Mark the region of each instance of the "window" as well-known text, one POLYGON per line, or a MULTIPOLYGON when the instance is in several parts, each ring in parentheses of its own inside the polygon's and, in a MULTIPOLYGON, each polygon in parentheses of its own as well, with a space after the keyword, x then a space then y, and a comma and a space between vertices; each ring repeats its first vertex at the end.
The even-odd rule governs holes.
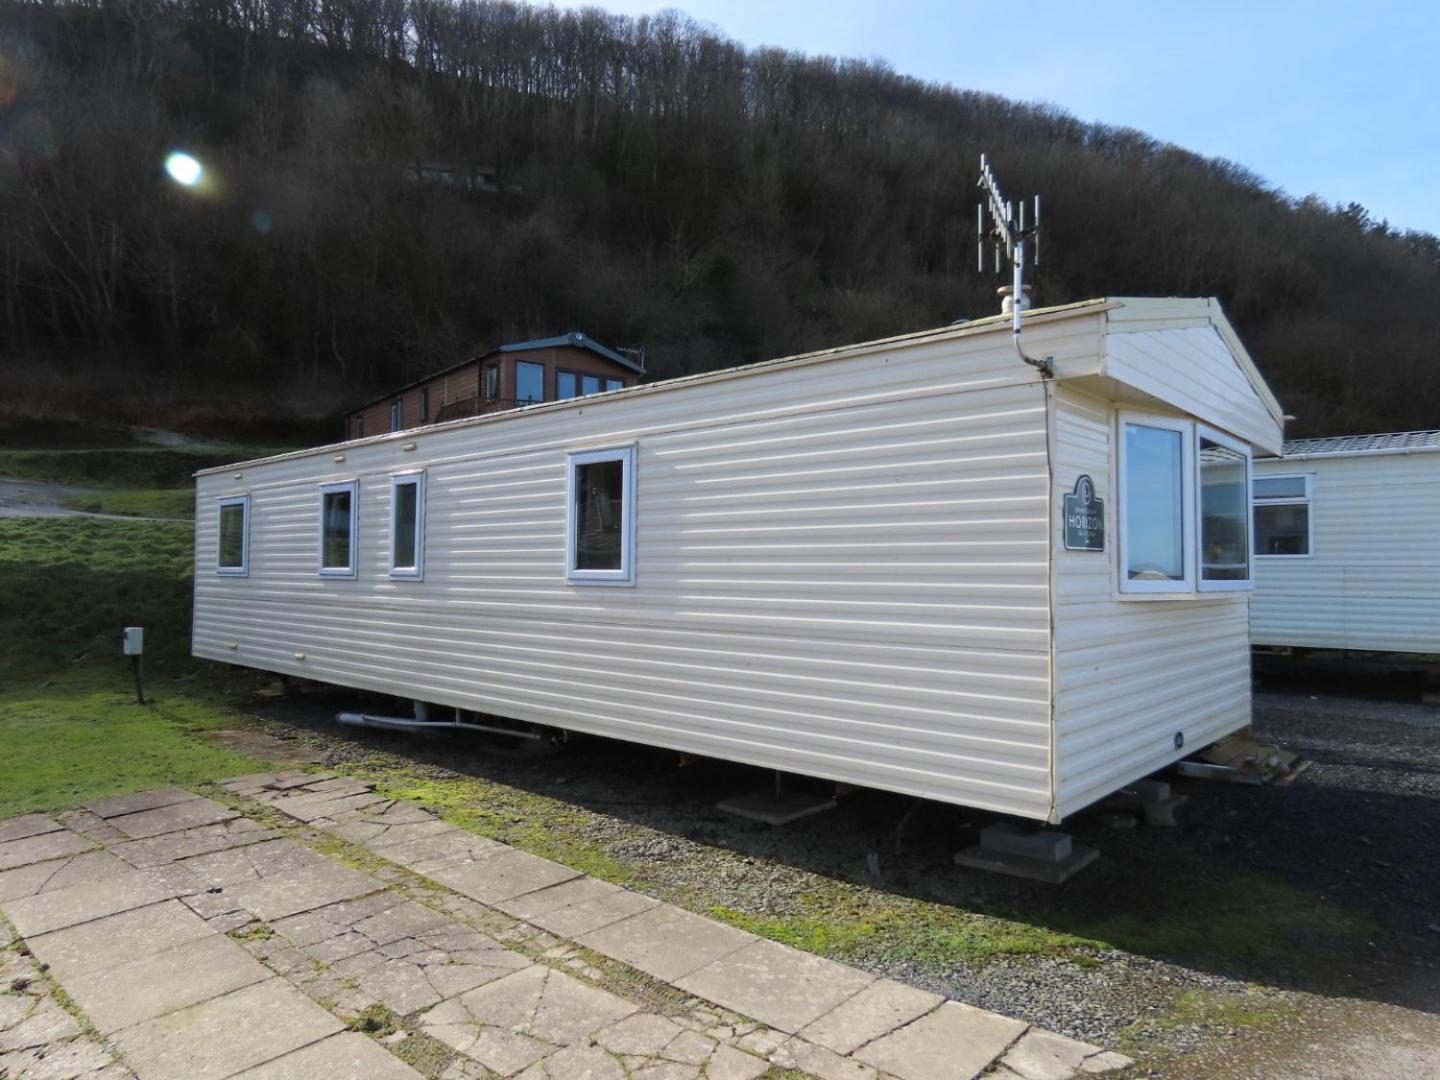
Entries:
POLYGON ((356 577, 356 558, 357 532, 356 528, 358 485, 353 481, 323 485, 320 491, 319 572, 322 576, 342 577, 356 577))
POLYGON ((573 584, 630 585, 635 584, 635 519, 636 515, 635 446, 569 454, 567 485, 567 580, 573 584))
POLYGON ((248 563, 250 500, 249 496, 234 496, 218 500, 217 558, 216 574, 238 576, 248 576, 248 563))
POLYGON ((1312 478, 1309 474, 1257 476, 1253 481, 1253 523, 1256 557, 1311 556, 1312 549, 1311 509, 1312 478))
POLYGON ((1120 445, 1121 559, 1121 590, 1128 592, 1191 591, 1193 584, 1193 547, 1189 539, 1193 498, 1191 426, 1184 421, 1148 417, 1141 420, 1122 420, 1120 445))
POLYGON ((402 430, 403 426, 403 400, 395 400, 390 407, 390 429, 392 432, 402 430))
POLYGON ((604 389, 607 391, 622 389, 625 385, 623 379, 613 378, 606 378, 604 384, 604 389))
POLYGON ((1250 556, 1251 548, 1249 503, 1250 455, 1245 445, 1202 427, 1198 427, 1199 513, 1199 588, 1203 591, 1245 588, 1250 586, 1250 556))
POLYGON ((394 578, 423 579, 425 502, 425 472, 414 472, 391 476, 390 576, 394 578))
POLYGON ((521 402, 536 402, 544 400, 544 379, 545 369, 542 364, 520 361, 516 362, 516 399, 521 402))
POLYGON ((364 418, 363 414, 355 416, 355 437, 360 438, 364 436, 364 418))
POLYGON ((564 371, 556 371, 556 399, 561 400, 572 398, 577 395, 577 377, 574 372, 564 371))
POLYGON ((421 388, 419 392, 419 418, 421 422, 428 422, 430 413, 429 406, 429 393, 428 388, 421 388))
POLYGON ((582 395, 588 395, 600 392, 600 380, 598 376, 592 375, 584 375, 582 378, 582 395))
POLYGON ((491 364, 484 367, 483 378, 483 396, 488 400, 493 400, 499 397, 499 369, 497 364, 491 364))

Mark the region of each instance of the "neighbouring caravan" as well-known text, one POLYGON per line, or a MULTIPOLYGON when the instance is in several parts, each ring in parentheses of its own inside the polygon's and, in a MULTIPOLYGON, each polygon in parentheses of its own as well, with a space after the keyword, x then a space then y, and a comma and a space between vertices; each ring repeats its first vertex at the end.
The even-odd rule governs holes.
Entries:
POLYGON ((589 733, 1054 822, 1250 722, 1248 470, 1252 451, 1279 452, 1282 412, 1213 299, 1104 299, 1026 313, 1024 352, 1053 364, 1053 379, 1020 360, 1007 316, 210 469, 198 474, 194 655, 424 702, 521 722, 589 733))
POLYGON ((1257 459, 1254 468, 1255 592, 1251 614, 1252 641, 1257 645, 1367 652, 1440 654, 1440 436, 1440 430, 1296 440, 1285 443, 1282 456, 1257 459))

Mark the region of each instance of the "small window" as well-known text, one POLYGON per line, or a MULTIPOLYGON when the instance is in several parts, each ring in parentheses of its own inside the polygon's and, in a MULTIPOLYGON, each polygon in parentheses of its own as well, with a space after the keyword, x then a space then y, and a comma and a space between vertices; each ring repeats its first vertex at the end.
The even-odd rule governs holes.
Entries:
POLYGON ((542 364, 522 361, 516 361, 516 399, 520 402, 538 402, 544 400, 544 379, 545 369, 542 364))
POLYGON ((422 423, 428 422, 430 414, 429 401, 429 393, 428 388, 422 388, 419 392, 419 418, 422 423))
POLYGON ((567 580, 573 584, 633 585, 635 581, 635 518, 636 514, 635 447, 621 448, 569 454, 567 489, 567 580))
POLYGON ((607 378, 604 383, 604 388, 607 392, 615 390, 622 389, 625 385, 623 379, 613 378, 607 378))
POLYGON ((404 425, 403 420, 403 400, 397 400, 391 403, 390 412, 390 429, 392 432, 402 430, 404 425))
POLYGON ((422 471, 391 476, 390 576, 394 578, 423 579, 425 503, 425 475, 422 471))
POLYGON ((594 375, 584 375, 582 378, 582 395, 588 395, 600 392, 601 383, 599 377, 594 375))
POLYGON ((354 433, 356 438, 360 438, 364 436, 364 416, 362 414, 355 417, 354 433))
POLYGON ((320 549, 319 572, 322 576, 356 577, 357 515, 358 485, 353 481, 325 485, 321 488, 319 544, 320 549))
POLYGON ((1203 591, 1249 588, 1251 584, 1250 563, 1251 542, 1249 505, 1250 477, 1250 453, 1245 445, 1204 428, 1197 429, 1199 482, 1199 588, 1203 591))
POLYGON ((484 367, 483 378, 483 396, 488 400, 493 400, 499 398, 499 369, 497 364, 491 364, 484 367))
POLYGON ((556 371, 556 399, 561 400, 577 397, 577 377, 575 373, 567 371, 556 371))
POLYGON ((1191 460, 1193 429, 1186 421, 1147 417, 1143 419, 1122 419, 1120 444, 1121 562, 1121 590, 1128 592, 1176 592, 1193 590, 1193 543, 1190 538, 1193 483, 1191 460))
POLYGON ((237 496, 218 499, 217 563, 216 574, 248 577, 249 526, 250 520, 250 496, 237 496))
POLYGON ((1312 476, 1303 474, 1256 477, 1253 481, 1253 522, 1256 557, 1309 557, 1312 551, 1311 506, 1312 476))

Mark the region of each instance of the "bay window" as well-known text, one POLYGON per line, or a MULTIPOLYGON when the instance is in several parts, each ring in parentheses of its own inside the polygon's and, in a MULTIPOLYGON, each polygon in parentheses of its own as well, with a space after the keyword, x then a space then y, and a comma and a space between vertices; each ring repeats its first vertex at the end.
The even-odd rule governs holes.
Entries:
POLYGON ((1248 588, 1251 581, 1250 565, 1251 547, 1249 504, 1250 454, 1245 445, 1204 427, 1197 427, 1199 483, 1199 527, 1200 590, 1207 591, 1248 588))

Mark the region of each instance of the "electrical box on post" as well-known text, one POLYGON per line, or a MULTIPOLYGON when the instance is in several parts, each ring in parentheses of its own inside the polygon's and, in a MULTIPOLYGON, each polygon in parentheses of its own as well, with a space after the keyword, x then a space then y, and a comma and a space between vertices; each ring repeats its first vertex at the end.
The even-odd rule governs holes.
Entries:
POLYGON ((144 632, 142 627, 126 627, 122 633, 123 656, 143 656, 143 642, 144 632))

